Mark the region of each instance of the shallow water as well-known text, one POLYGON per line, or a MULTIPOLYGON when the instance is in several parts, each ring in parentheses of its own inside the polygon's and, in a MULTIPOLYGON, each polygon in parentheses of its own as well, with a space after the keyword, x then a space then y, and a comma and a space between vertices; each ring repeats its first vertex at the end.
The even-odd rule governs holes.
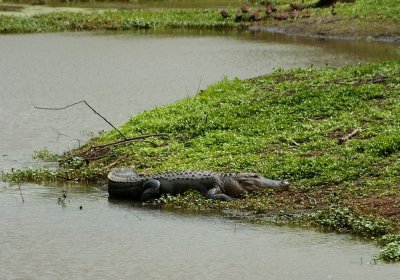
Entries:
POLYGON ((252 225, 231 220, 215 215, 196 215, 170 212, 141 206, 134 207, 130 203, 108 201, 106 193, 88 187, 70 186, 67 195, 70 200, 65 206, 57 204, 57 198, 61 196, 63 188, 33 185, 22 185, 23 202, 17 186, 5 186, 0 184, 0 203, 2 212, 0 238, 2 245, 0 252, 0 274, 2 279, 244 279, 354 279, 398 279, 400 265, 373 264, 372 259, 379 251, 378 247, 354 239, 347 235, 326 234, 284 227, 252 225))
POLYGON ((61 107, 84 99, 115 125, 123 123, 132 115, 194 94, 211 83, 226 77, 248 78, 270 72, 277 68, 352 64, 400 57, 397 46, 367 42, 327 41, 259 32, 217 32, 195 31, 141 31, 129 33, 63 33, 53 34, 7 35, 0 36, 0 136, 0 170, 31 164, 30 154, 47 146, 50 150, 60 153, 69 147, 77 147, 79 143, 103 129, 111 129, 105 122, 84 105, 75 106, 63 111, 46 111, 34 109, 34 106, 51 107, 61 107))

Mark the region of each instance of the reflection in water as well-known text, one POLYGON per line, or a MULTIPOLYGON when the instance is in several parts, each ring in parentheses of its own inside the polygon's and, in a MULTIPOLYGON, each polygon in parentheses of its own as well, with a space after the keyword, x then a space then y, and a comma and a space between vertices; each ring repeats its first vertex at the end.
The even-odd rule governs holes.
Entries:
POLYGON ((64 208, 57 204, 57 199, 62 193, 62 188, 31 185, 21 185, 26 203, 22 203, 18 188, 0 183, 0 210, 2 214, 0 237, 2 248, 0 252, 0 275, 5 279, 172 279, 319 279, 397 279, 399 265, 369 264, 374 254, 378 254, 378 248, 369 244, 353 240, 347 235, 326 234, 283 227, 268 227, 239 223, 212 215, 195 215, 174 213, 139 206, 133 207, 129 203, 108 202, 106 193, 87 188, 71 187, 68 192, 69 201, 64 208))
POLYGON ((2 80, 0 84, 0 132, 2 139, 0 143, 0 169, 9 169, 25 163, 33 152, 44 147, 59 153, 70 147, 78 146, 76 138, 84 140, 101 129, 110 129, 106 123, 85 106, 76 106, 64 111, 37 111, 32 106, 59 107, 85 99, 99 112, 116 125, 126 121, 131 115, 181 99, 224 77, 248 78, 271 72, 275 68, 288 68, 309 66, 342 65, 400 57, 397 46, 366 42, 328 41, 260 32, 240 31, 163 31, 142 31, 127 33, 82 33, 15 35, 0 36, 0 76, 2 80))

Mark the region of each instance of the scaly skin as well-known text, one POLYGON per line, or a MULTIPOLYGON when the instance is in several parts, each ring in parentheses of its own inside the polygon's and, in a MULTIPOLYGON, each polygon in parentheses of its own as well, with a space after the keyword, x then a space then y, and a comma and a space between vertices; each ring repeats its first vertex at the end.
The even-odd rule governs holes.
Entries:
POLYGON ((142 176, 130 169, 115 169, 110 172, 108 176, 108 192, 111 197, 119 197, 145 201, 151 199, 157 198, 164 194, 169 194, 174 195, 181 194, 190 189, 198 191, 206 197, 211 199, 230 200, 234 197, 239 197, 249 192, 269 188, 277 190, 287 190, 290 184, 286 181, 277 181, 268 179, 256 173, 216 173, 205 171, 193 171, 171 172, 157 174, 146 176, 142 176))

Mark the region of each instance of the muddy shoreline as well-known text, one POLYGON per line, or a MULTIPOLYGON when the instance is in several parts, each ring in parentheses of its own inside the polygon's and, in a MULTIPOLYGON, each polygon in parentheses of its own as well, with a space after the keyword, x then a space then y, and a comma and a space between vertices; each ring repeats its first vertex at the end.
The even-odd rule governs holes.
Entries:
POLYGON ((266 23, 248 26, 248 30, 253 31, 262 31, 272 33, 276 33, 295 36, 299 36, 317 38, 325 40, 333 39, 346 40, 361 40, 381 42, 387 43, 400 44, 400 30, 398 25, 389 25, 374 23, 370 24, 374 27, 367 30, 367 24, 364 22, 364 26, 350 20, 331 17, 321 17, 304 20, 281 22, 277 21, 270 21, 266 23), (341 26, 350 26, 350 28, 345 29, 341 26))

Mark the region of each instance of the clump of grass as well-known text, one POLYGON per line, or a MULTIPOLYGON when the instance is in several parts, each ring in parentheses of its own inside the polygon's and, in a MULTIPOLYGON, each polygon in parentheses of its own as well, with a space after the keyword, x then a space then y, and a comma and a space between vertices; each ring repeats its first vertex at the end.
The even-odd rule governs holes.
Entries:
POLYGON ((391 261, 400 261, 400 234, 390 234, 382 237, 380 241, 381 245, 383 245, 383 247, 379 256, 380 259, 390 262, 391 261))
POLYGON ((391 231, 390 224, 387 220, 380 218, 369 218, 361 217, 353 212, 348 207, 338 206, 334 207, 332 205, 329 209, 321 211, 309 216, 316 224, 321 227, 332 231, 345 232, 351 233, 367 237, 379 237, 391 231))
POLYGON ((380 253, 379 258, 385 261, 392 262, 400 261, 400 242, 391 242, 384 246, 380 253))
POLYGON ((58 160, 58 155, 52 152, 46 148, 45 148, 38 151, 34 151, 33 158, 33 159, 45 161, 49 162, 53 162, 58 160))
POLYGON ((54 169, 34 168, 28 168, 19 170, 14 170, 11 172, 2 172, 2 180, 6 181, 19 183, 20 182, 38 182, 51 181, 56 180, 58 175, 58 171, 54 169))

